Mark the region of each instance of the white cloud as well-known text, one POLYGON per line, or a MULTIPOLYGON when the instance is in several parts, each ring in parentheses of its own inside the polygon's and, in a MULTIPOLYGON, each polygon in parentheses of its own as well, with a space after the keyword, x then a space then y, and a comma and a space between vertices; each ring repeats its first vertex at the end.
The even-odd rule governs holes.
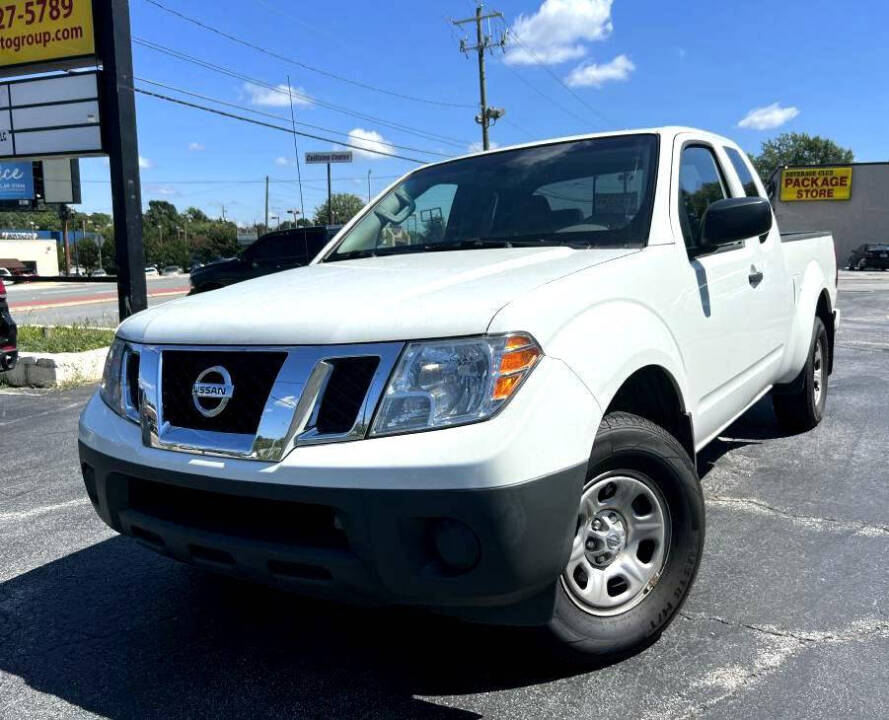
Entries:
MULTIPOLYGON (((251 104, 263 106, 282 107, 289 107, 290 101, 287 84, 283 83, 273 88, 250 83, 244 83, 242 88, 248 97, 251 104)), ((302 87, 292 87, 293 106, 311 106, 312 102, 302 87)))
POLYGON ((612 33, 611 7, 614 0, 544 0, 538 10, 530 15, 519 15, 510 28, 512 40, 507 47, 504 61, 510 64, 554 64, 583 57, 588 52, 584 43, 604 39, 612 33))
POLYGON ((281 156, 275 157, 275 164, 279 166, 287 166, 292 163, 287 157, 281 156))
POLYGON ((355 128, 349 132, 348 136, 350 144, 359 147, 353 151, 359 156, 372 159, 378 159, 382 157, 378 152, 393 154, 395 150, 391 145, 387 144, 381 134, 372 130, 367 130, 360 128, 355 128))
POLYGON ((154 162, 147 158, 140 155, 138 158, 138 164, 140 169, 150 169, 154 167, 154 162))
MULTIPOLYGON (((469 144, 468 149, 470 153, 482 152, 483 148, 482 145, 482 141, 476 141, 469 144)), ((499 143, 495 142, 489 142, 489 149, 496 149, 500 147, 499 143)))
POLYGON ((777 101, 769 106, 751 109, 744 118, 738 122, 738 127, 757 130, 763 130, 776 128, 780 126, 799 115, 800 111, 795 107, 791 106, 782 108, 777 101))
POLYGON ((600 65, 593 62, 584 63, 574 68, 565 80, 568 85, 574 87, 585 87, 589 86, 600 87, 606 82, 615 81, 624 81, 628 79, 631 72, 635 71, 635 65, 626 55, 620 54, 609 62, 600 65))
POLYGON ((188 146, 188 150, 194 152, 198 152, 203 151, 206 149, 204 144, 197 142, 190 142, 188 146))

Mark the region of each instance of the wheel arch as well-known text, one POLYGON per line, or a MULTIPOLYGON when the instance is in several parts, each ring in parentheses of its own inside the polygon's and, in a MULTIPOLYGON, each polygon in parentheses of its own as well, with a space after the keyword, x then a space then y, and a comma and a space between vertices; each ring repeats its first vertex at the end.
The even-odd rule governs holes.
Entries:
POLYGON ((661 365, 650 364, 639 368, 626 377, 608 403, 605 414, 621 411, 631 413, 647 419, 671 433, 684 447, 694 462, 696 456, 692 415, 688 410, 679 384, 671 372, 661 365))

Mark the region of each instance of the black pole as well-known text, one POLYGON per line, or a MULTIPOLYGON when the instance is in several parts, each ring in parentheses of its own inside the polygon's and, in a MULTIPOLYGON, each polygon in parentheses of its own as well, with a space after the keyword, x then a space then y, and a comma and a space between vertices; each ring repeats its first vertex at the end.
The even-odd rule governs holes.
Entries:
POLYGON ((97 42, 103 69, 101 76, 101 119, 104 145, 109 157, 118 284, 119 316, 121 321, 130 315, 147 307, 147 299, 142 232, 141 197, 132 64, 132 56, 128 0, 94 0, 94 17, 99 26, 97 30, 97 42))
POLYGON ((331 190, 331 165, 328 161, 327 166, 327 178, 328 200, 328 225, 333 225, 332 193, 331 190))

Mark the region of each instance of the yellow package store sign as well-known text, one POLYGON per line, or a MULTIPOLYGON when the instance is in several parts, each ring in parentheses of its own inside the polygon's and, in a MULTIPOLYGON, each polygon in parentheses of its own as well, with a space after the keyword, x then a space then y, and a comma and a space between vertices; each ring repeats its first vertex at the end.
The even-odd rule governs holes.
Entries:
POLYGON ((785 202, 794 201, 814 201, 849 200, 851 196, 852 180, 852 167, 824 167, 820 168, 790 168, 782 170, 780 200, 785 202))
POLYGON ((92 0, 0 0, 0 67, 28 65, 95 55, 95 46, 92 7, 92 0))

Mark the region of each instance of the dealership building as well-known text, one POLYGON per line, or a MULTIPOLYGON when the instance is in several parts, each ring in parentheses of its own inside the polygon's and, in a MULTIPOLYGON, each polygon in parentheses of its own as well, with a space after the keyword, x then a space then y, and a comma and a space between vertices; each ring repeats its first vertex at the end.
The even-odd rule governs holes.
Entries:
POLYGON ((853 163, 841 165, 790 166, 776 170, 770 180, 770 194, 776 217, 782 232, 805 231, 830 231, 835 239, 840 267, 846 267, 852 251, 862 244, 889 243, 889 162, 853 163))
POLYGON ((41 275, 54 276, 59 274, 57 247, 57 240, 48 232, 9 231, 0 230, 0 267, 4 267, 14 274, 23 271, 41 275))

